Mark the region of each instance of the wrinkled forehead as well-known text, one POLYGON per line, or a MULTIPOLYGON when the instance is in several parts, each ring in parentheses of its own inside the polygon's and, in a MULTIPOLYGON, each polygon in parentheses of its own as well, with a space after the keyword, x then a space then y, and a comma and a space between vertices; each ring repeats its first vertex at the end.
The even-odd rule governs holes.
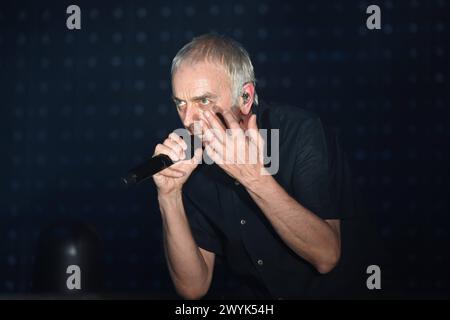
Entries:
POLYGON ((172 88, 174 95, 184 92, 189 92, 194 95, 202 93, 198 91, 205 90, 219 92, 225 90, 229 90, 231 87, 231 81, 224 67, 220 63, 205 62, 189 63, 189 61, 185 61, 177 68, 172 77, 172 88))

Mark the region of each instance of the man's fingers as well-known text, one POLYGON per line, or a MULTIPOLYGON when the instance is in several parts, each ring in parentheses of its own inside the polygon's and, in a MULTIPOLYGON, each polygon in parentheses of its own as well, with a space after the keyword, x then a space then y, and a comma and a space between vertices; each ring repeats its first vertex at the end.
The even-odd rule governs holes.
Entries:
MULTIPOLYGON (((214 138, 215 140, 216 136, 215 131, 217 130, 212 129, 206 119, 204 121, 202 118, 202 140, 204 143, 205 144, 211 142, 214 138)), ((221 140, 218 136, 217 139, 219 139, 219 141, 223 141, 223 136, 221 140)))
POLYGON ((256 115, 252 115, 249 120, 248 125, 247 134, 251 141, 258 146, 258 148, 264 147, 263 146, 263 142, 264 142, 259 132, 257 125, 256 119, 256 115))
POLYGON ((194 151, 194 155, 190 161, 191 164, 199 164, 202 158, 203 152, 202 148, 198 148, 194 151))
POLYGON ((223 162, 220 156, 216 150, 210 145, 208 145, 205 147, 205 151, 212 160, 218 165, 223 163, 223 162))
POLYGON ((187 150, 187 145, 185 141, 177 134, 174 132, 172 132, 168 137, 172 140, 176 142, 181 145, 181 146, 183 150, 187 150))
POLYGON ((205 111, 204 113, 204 117, 206 121, 209 125, 211 129, 215 130, 217 133, 218 134, 225 134, 225 131, 226 129, 222 123, 217 116, 213 113, 209 111, 205 111))
POLYGON ((158 144, 155 149, 155 156, 159 154, 165 154, 174 162, 176 162, 180 160, 180 159, 176 152, 167 146, 162 144, 158 144))
POLYGON ((198 137, 201 138, 202 142, 205 138, 204 137, 205 133, 209 130, 209 125, 207 121, 201 117, 199 121, 196 121, 196 125, 197 127, 196 129, 200 131, 200 134, 197 134, 198 137))
POLYGON ((186 175, 186 174, 184 171, 169 167, 156 174, 158 176, 162 176, 172 178, 180 178, 186 175))
POLYGON ((186 155, 184 150, 182 146, 177 142, 176 142, 170 138, 168 138, 164 141, 164 145, 169 147, 171 149, 176 153, 180 160, 184 159, 186 155))
POLYGON ((209 134, 210 138, 205 141, 205 146, 209 146, 209 147, 214 149, 217 154, 222 157, 225 154, 227 147, 232 147, 232 144, 227 141, 230 139, 226 139, 224 143, 218 140, 213 134, 209 134))
POLYGON ((224 132, 220 132, 219 130, 215 129, 206 129, 205 132, 204 137, 205 141, 209 141, 216 140, 220 142, 220 143, 224 143, 226 139, 225 134, 224 132))
POLYGON ((248 122, 247 129, 252 130, 258 130, 257 123, 257 119, 255 114, 252 114, 250 117, 250 118, 248 122))
POLYGON ((222 113, 228 128, 233 130, 241 130, 241 129, 238 122, 235 118, 231 111, 226 111, 222 113))
POLYGON ((202 138, 206 141, 212 140, 212 136, 214 136, 221 141, 225 140, 224 139, 225 134, 225 130, 222 125, 219 124, 216 119, 213 119, 212 117, 208 119, 206 116, 206 112, 201 116, 202 126, 202 138))
POLYGON ((258 160, 263 163, 264 155, 264 148, 265 142, 259 131, 258 127, 257 126, 257 120, 256 115, 253 114, 250 118, 247 126, 248 128, 246 132, 250 140, 250 143, 256 146, 257 150, 254 150, 250 144, 250 155, 254 157, 255 155, 251 153, 253 152, 257 152, 258 160))

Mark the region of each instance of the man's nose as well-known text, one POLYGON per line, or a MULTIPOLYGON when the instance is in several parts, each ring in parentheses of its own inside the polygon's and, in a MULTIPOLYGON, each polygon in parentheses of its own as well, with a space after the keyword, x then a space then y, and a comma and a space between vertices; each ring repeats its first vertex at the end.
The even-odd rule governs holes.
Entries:
POLYGON ((197 109, 194 105, 190 105, 188 106, 187 106, 185 115, 183 123, 189 126, 193 124, 196 121, 200 121, 199 112, 197 109))

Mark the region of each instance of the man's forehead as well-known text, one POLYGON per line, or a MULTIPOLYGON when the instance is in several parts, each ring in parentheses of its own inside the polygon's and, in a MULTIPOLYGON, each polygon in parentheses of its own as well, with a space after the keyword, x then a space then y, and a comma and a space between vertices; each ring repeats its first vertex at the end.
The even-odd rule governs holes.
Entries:
POLYGON ((196 97, 211 94, 217 95, 220 83, 212 81, 203 78, 199 78, 195 79, 194 78, 184 81, 178 82, 173 87, 173 93, 176 98, 182 98, 176 95, 188 95, 191 97, 196 97))
POLYGON ((222 68, 218 68, 210 64, 203 66, 189 66, 181 67, 177 70, 172 79, 172 84, 174 96, 178 94, 189 94, 189 96, 201 96, 209 94, 217 95, 223 88, 229 87, 229 81, 227 75, 222 68))
POLYGON ((199 62, 192 64, 185 62, 180 65, 173 76, 173 81, 176 80, 176 81, 180 80, 185 81, 185 78, 192 79, 203 79, 208 80, 212 78, 220 78, 223 82, 224 78, 228 80, 228 75, 224 67, 219 64, 212 63, 208 62, 199 62))

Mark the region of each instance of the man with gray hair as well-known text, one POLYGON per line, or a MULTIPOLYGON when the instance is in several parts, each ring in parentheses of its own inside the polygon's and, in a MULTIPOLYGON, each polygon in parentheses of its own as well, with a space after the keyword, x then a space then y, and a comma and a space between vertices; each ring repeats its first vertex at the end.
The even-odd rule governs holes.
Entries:
POLYGON ((173 132, 162 144, 157 145, 154 154, 166 154, 174 161, 174 165, 153 176, 156 185, 163 226, 165 252, 169 271, 177 292, 186 299, 198 299, 206 295, 210 287, 216 258, 221 260, 242 283, 242 289, 236 292, 235 298, 307 298, 311 281, 316 275, 328 273, 339 261, 341 252, 340 223, 343 213, 339 212, 331 188, 327 146, 322 123, 316 115, 299 108, 268 106, 258 100, 255 88, 255 75, 249 55, 240 44, 223 36, 208 34, 193 39, 178 52, 172 62, 172 83, 173 99, 184 126, 194 135, 195 123, 200 126, 203 147, 196 150, 193 159, 185 159, 186 142, 173 132), (255 146, 259 155, 264 148, 270 149, 270 143, 254 133, 260 128, 279 129, 279 171, 269 175, 261 158, 254 162, 231 162, 223 161, 226 154, 233 153, 239 160, 247 157, 225 143, 231 138, 246 151, 255 146), (215 161, 213 165, 198 165, 203 152, 215 161))

